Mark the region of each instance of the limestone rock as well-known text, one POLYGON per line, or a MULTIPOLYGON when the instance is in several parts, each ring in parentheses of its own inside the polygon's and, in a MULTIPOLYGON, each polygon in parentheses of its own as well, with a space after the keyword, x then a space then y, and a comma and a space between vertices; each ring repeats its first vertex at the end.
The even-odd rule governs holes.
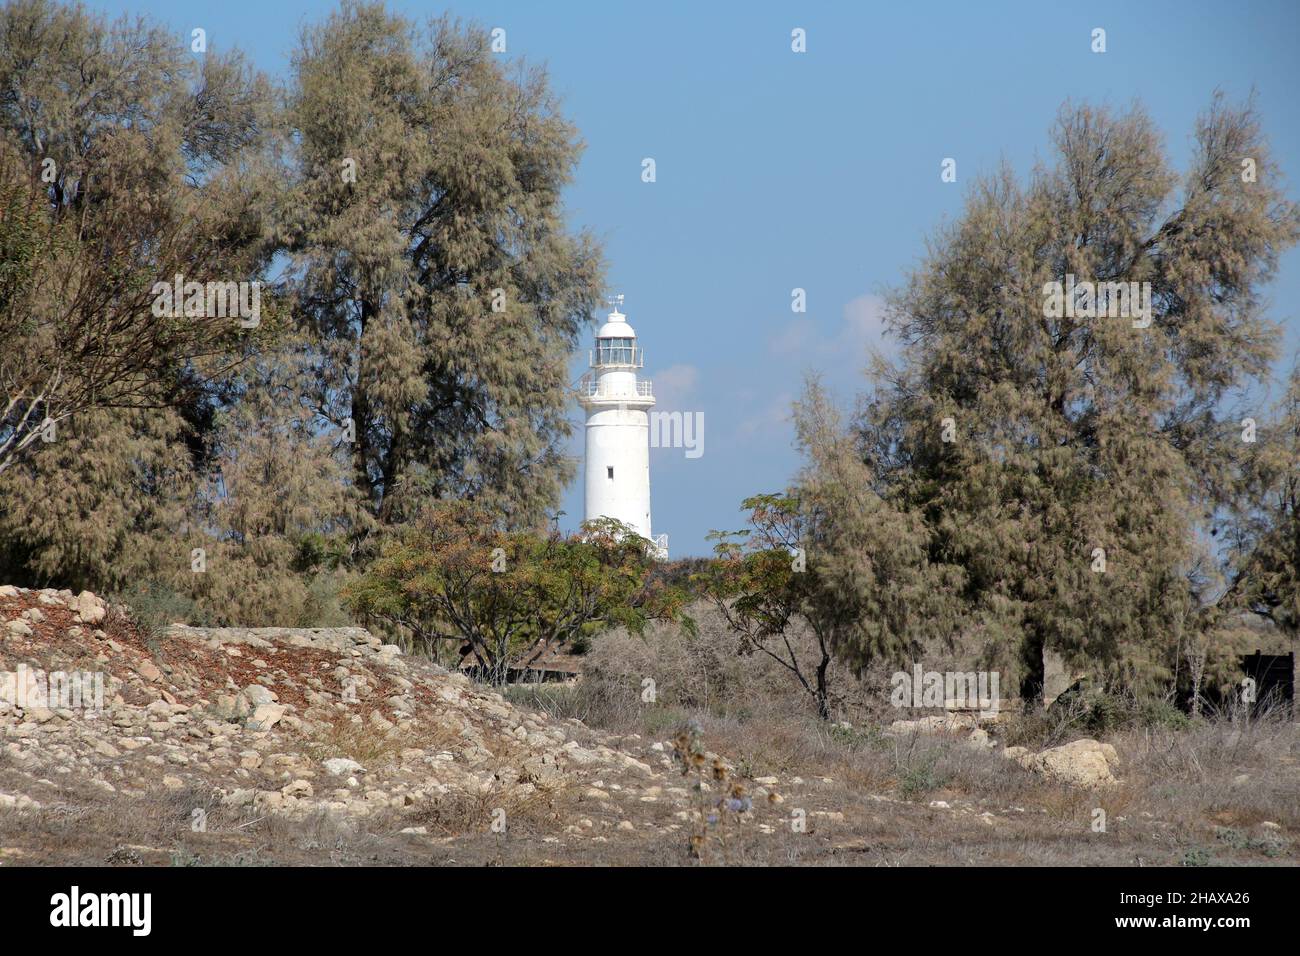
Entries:
POLYGON ((1027 748, 1020 746, 1006 747, 1003 753, 1004 757, 1015 761, 1028 769, 1034 755, 1027 748))
POLYGON ((252 707, 246 698, 242 695, 220 695, 211 707, 211 712, 219 719, 228 721, 241 720, 252 713, 252 707))
POLYGON ((9 636, 14 637, 27 637, 33 635, 33 630, 26 621, 17 619, 9 621, 5 626, 9 636))
POLYGON ((331 776, 342 776, 359 772, 363 772, 363 767, 357 762, 349 758, 338 757, 325 760, 322 765, 331 776))
POLYGON ((548 753, 544 753, 525 760, 522 765, 523 771, 533 782, 544 786, 557 782, 563 775, 554 756, 548 753))
POLYGON ((263 704, 255 709, 249 719, 247 726, 253 730, 269 730, 282 719, 287 711, 287 707, 275 704, 263 704))
POLYGON ((1073 786, 1088 788, 1111 786, 1117 782, 1113 772, 1119 765, 1118 756, 1113 746, 1090 738, 1084 738, 1070 743, 1032 754, 1022 748, 1008 748, 1004 755, 1051 780, 1073 786))
POLYGON ((73 609, 77 612, 78 618, 82 623, 95 624, 103 620, 106 616, 107 612, 103 603, 99 598, 89 591, 82 591, 74 600, 72 604, 73 609))
POLYGON ((963 714, 945 714, 928 716, 915 720, 898 720, 891 723, 887 733, 894 735, 932 735, 942 733, 950 733, 977 728, 978 723, 973 717, 963 714))
POLYGON ((287 797, 309 797, 313 795, 313 789, 311 783, 305 780, 299 779, 292 782, 281 789, 281 793, 287 797))
POLYGON ((252 684, 242 690, 241 695, 255 708, 262 705, 274 703, 278 698, 276 694, 268 688, 260 684, 252 684))
POLYGON ((8 794, 0 793, 0 810, 14 810, 18 811, 29 810, 35 811, 41 809, 41 804, 24 794, 8 794))
POLYGON ((152 682, 156 682, 162 680, 162 673, 154 663, 146 659, 139 664, 137 668, 137 673, 146 680, 152 682))

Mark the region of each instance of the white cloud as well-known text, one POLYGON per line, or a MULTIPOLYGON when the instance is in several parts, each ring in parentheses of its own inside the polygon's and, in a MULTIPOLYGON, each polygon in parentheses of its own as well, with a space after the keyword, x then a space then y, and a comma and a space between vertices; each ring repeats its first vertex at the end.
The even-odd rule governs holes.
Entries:
POLYGON ((790 428, 794 395, 788 391, 781 391, 768 398, 765 404, 752 414, 742 420, 737 430, 738 437, 747 440, 759 435, 765 441, 772 441, 788 446, 792 436, 790 428))
POLYGON ((815 323, 805 316, 794 320, 769 341, 769 349, 772 354, 782 356, 787 356, 805 351, 807 347, 816 341, 817 331, 815 323))
POLYGON ((842 333, 843 337, 862 348, 873 346, 884 349, 889 340, 885 336, 885 302, 880 297, 872 295, 862 295, 848 302, 843 308, 843 316, 846 327, 842 333))
POLYGON ((814 320, 807 316, 799 316, 768 341, 771 353, 793 360, 816 359, 821 367, 847 362, 853 364, 855 372, 865 365, 869 349, 876 348, 889 353, 893 344, 885 335, 885 302, 878 296, 866 294, 852 299, 843 306, 840 325, 832 330, 821 331, 814 320))
POLYGON ((683 408, 693 393, 699 378, 699 371, 697 367, 687 364, 676 364, 656 372, 652 381, 653 389, 657 402, 669 408, 683 408))
POLYGON ((872 348, 889 355, 895 348, 885 334, 885 301, 879 296, 864 294, 851 299, 842 306, 837 320, 819 322, 815 314, 797 315, 766 341, 767 350, 778 360, 760 378, 763 387, 756 388, 748 381, 739 383, 724 401, 738 413, 733 434, 740 444, 750 447, 789 447, 793 440, 792 407, 796 394, 801 392, 804 371, 817 370, 830 388, 851 394, 859 388, 872 348))

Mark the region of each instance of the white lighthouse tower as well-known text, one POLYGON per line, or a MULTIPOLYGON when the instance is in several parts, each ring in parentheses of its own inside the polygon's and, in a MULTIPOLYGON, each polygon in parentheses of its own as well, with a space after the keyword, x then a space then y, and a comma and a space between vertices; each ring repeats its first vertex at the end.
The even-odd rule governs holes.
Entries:
POLYGON ((586 413, 585 444, 585 520, 609 517, 629 525, 637 534, 654 541, 658 555, 667 556, 667 534, 652 539, 649 468, 649 409, 655 404, 650 381, 638 380, 637 370, 644 366, 643 350, 637 345, 636 333, 619 310, 624 298, 621 294, 612 298, 613 309, 598 331, 590 357, 590 370, 579 383, 578 398, 586 413))

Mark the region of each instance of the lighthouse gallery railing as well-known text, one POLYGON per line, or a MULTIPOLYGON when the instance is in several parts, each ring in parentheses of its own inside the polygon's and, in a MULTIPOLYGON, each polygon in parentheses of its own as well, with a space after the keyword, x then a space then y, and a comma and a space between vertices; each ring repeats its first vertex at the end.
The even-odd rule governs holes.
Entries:
POLYGON ((634 394, 638 397, 653 397, 651 381, 636 381, 634 393, 626 389, 614 389, 602 387, 600 381, 584 380, 578 383, 578 393, 585 397, 605 397, 609 398, 630 397, 634 394))

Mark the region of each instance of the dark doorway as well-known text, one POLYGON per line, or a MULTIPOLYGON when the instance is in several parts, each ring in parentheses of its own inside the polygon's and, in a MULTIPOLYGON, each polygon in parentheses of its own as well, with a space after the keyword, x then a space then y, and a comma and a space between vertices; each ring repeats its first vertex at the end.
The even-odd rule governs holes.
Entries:
POLYGON ((1243 674, 1255 682, 1255 700, 1251 708, 1251 715, 1256 716, 1270 709, 1279 707, 1289 716, 1294 714, 1294 654, 1278 655, 1266 655, 1257 650, 1255 654, 1239 657, 1243 674))

